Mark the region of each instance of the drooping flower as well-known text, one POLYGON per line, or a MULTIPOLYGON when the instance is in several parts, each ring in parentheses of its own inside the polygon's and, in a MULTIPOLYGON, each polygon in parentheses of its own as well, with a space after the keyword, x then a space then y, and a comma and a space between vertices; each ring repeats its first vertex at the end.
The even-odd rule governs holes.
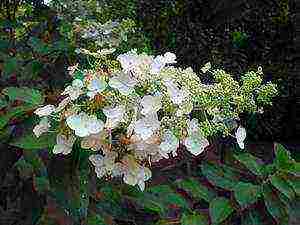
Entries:
POLYGON ((200 134, 193 134, 189 136, 184 140, 184 144, 189 152, 196 156, 203 152, 208 145, 209 147, 209 143, 207 139, 205 138, 200 134))
POLYGON ((188 135, 184 140, 184 144, 189 152, 196 156, 203 152, 206 147, 209 146, 209 143, 207 139, 200 133, 198 120, 194 118, 194 119, 191 120, 188 125, 188 135))
POLYGON ((55 111, 55 106, 51 105, 47 105, 42 107, 41 107, 35 110, 34 113, 40 117, 48 116, 55 111))
POLYGON ((117 75, 109 79, 109 86, 118 90, 121 94, 125 95, 129 95, 134 91, 134 87, 137 83, 138 82, 127 74, 120 72, 122 73, 115 74, 117 75))
POLYGON ((69 154, 72 150, 72 147, 76 139, 74 136, 65 137, 67 136, 60 134, 57 135, 56 144, 53 149, 53 153, 56 154, 60 154, 60 153, 65 155, 69 154))
POLYGON ((159 147, 160 147, 160 151, 159 152, 163 157, 168 159, 169 157, 168 153, 170 153, 174 156, 178 155, 177 154, 176 152, 179 146, 179 141, 175 135, 169 130, 167 130, 164 134, 162 138, 162 141, 159 147))
POLYGON ((67 125, 73 130, 75 131, 75 135, 80 137, 84 137, 101 132, 104 127, 104 125, 103 121, 99 120, 95 115, 90 116, 85 113, 79 113, 81 114, 77 114, 69 116, 66 120, 67 125))
POLYGON ((157 111, 161 109, 162 105, 161 100, 162 99, 158 96, 145 95, 141 100, 141 104, 143 108, 141 112, 144 115, 156 113, 157 111))
POLYGON ((134 150, 134 155, 137 159, 141 160, 148 159, 152 161, 154 161, 151 159, 158 159, 159 151, 160 138, 158 134, 156 133, 146 140, 142 140, 139 136, 135 135, 132 135, 130 138, 130 144, 128 145, 128 149, 130 149, 134 150))
POLYGON ((239 126, 236 131, 235 134, 235 138, 236 136, 237 142, 238 144, 241 149, 244 149, 245 145, 244 147, 244 141, 246 138, 246 129, 244 127, 240 126, 239 126))
POLYGON ((160 122, 156 113, 152 113, 154 114, 148 114, 144 117, 140 119, 135 122, 135 128, 134 130, 136 133, 141 139, 146 140, 152 136, 159 128, 160 126, 160 122))
POLYGON ((128 184, 133 186, 138 185, 141 191, 144 191, 145 187, 145 181, 149 180, 151 178, 152 174, 150 169, 146 167, 139 165, 131 155, 126 155, 122 160, 122 162, 125 166, 125 170, 123 178, 123 181, 128 184))
POLYGON ((39 124, 38 124, 34 127, 33 132, 35 135, 35 136, 39 138, 42 134, 48 132, 48 131, 50 127, 50 123, 47 117, 43 117, 40 121, 39 124))
POLYGON ((67 86, 64 91, 63 91, 61 95, 68 95, 71 99, 72 100, 76 100, 82 93, 83 95, 83 93, 82 89, 84 85, 82 81, 79 79, 75 79, 74 81, 73 79, 72 85, 67 86))
POLYGON ((105 80, 105 77, 101 76, 102 77, 96 77, 92 79, 92 80, 88 82, 87 87, 88 90, 87 95, 88 96, 92 99, 95 98, 93 97, 99 93, 103 92, 106 88, 108 84, 107 83, 105 80))
POLYGON ((116 152, 107 152, 104 156, 99 154, 95 154, 90 156, 89 159, 91 162, 95 167, 95 171, 97 175, 98 178, 101 178, 106 175, 122 175, 118 173, 117 170, 119 170, 119 163, 116 163, 115 161, 118 155, 116 152))
POLYGON ((126 110, 124 105, 120 105, 113 108, 105 108, 104 107, 103 112, 107 118, 105 125, 106 128, 108 128, 112 129, 116 127, 119 123, 124 121, 124 115, 126 110))

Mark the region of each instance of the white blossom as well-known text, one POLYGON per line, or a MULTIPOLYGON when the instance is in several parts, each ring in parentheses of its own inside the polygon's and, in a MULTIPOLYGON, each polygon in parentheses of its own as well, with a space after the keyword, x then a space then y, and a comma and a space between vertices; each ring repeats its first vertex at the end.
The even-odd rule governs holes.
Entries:
POLYGON ((168 64, 171 64, 176 63, 176 55, 172 53, 168 52, 163 56, 159 55, 160 56, 155 57, 151 65, 150 73, 153 74, 159 74, 162 69, 168 64))
POLYGON ((134 87, 137 83, 137 81, 131 77, 130 78, 129 74, 122 73, 118 73, 117 75, 111 78, 110 78, 109 82, 109 86, 118 90, 121 94, 125 95, 129 95, 134 91, 134 87))
POLYGON ((71 136, 67 138, 65 135, 58 134, 56 140, 56 144, 53 149, 53 153, 56 154, 60 154, 60 153, 65 155, 69 154, 72 150, 72 147, 76 139, 74 136, 71 136))
POLYGON ((184 144, 189 152, 196 156, 203 152, 206 147, 209 146, 209 143, 207 139, 200 133, 198 120, 194 118, 195 119, 190 120, 188 126, 188 135, 184 140, 184 144))
POLYGON ((139 60, 138 56, 135 50, 132 50, 132 51, 122 54, 117 57, 117 60, 120 62, 124 72, 127 73, 131 71, 134 71, 135 69, 139 64, 140 63, 139 60))
POLYGON ((99 154, 95 154, 90 156, 89 159, 91 162, 95 167, 95 171, 97 175, 98 178, 101 178, 106 175, 112 175, 115 169, 117 169, 118 164, 116 164, 115 159, 116 161, 117 153, 115 152, 107 152, 104 156, 99 154))
POLYGON ((97 119, 97 118, 95 115, 89 116, 88 115, 84 113, 79 113, 81 114, 77 114, 69 116, 66 120, 67 125, 73 130, 75 131, 75 135, 81 137, 85 137, 90 135, 91 134, 96 134, 103 130, 104 125, 103 121, 97 119))
POLYGON ((162 140, 162 141, 159 147, 160 147, 160 151, 159 152, 163 157, 168 159, 169 158, 168 153, 172 153, 173 156, 175 156, 178 154, 176 153, 178 146, 179 148, 179 139, 169 130, 167 130, 164 134, 162 140))
POLYGON ((236 136, 237 142, 238 144, 241 149, 244 149, 244 141, 246 138, 246 129, 244 127, 240 126, 239 126, 236 131, 235 134, 235 138, 236 136))
POLYGON ((138 186, 142 192, 145 188, 145 181, 149 180, 151 178, 152 174, 150 169, 146 167, 140 165, 133 159, 134 158, 129 156, 127 157, 123 157, 125 158, 121 161, 126 165, 125 170, 123 178, 123 181, 128 184, 133 186, 138 185, 138 186))
POLYGON ((144 117, 135 122, 135 129, 134 129, 136 133, 141 139, 146 140, 151 137, 154 133, 154 132, 158 130, 160 126, 160 121, 159 121, 156 113, 152 113, 154 114, 148 114, 144 117))
POLYGON ((209 147, 209 143, 207 139, 205 138, 200 134, 193 134, 189 136, 184 140, 184 144, 189 152, 196 156, 203 152, 208 145, 209 147))
POLYGON ((63 91, 61 95, 68 95, 71 99, 72 100, 76 100, 82 93, 83 95, 82 87, 83 89, 83 85, 84 86, 82 81, 78 79, 74 79, 76 80, 73 80, 72 85, 67 86, 64 91, 63 91))
POLYGON ((113 108, 108 108, 108 107, 103 109, 103 112, 107 118, 105 125, 106 128, 110 128, 112 129, 118 126, 119 123, 124 121, 124 115, 126 110, 124 105, 120 105, 113 108))
POLYGON ((87 94, 92 100, 96 94, 103 92, 106 89, 107 85, 107 83, 104 78, 105 77, 95 77, 95 78, 88 82, 87 88, 88 90, 87 94))
POLYGON ((145 95, 141 100, 141 104, 143 108, 141 112, 144 115, 156 113, 157 111, 161 109, 162 105, 161 101, 161 97, 157 96, 145 95))
POLYGON ((50 127, 50 123, 47 117, 43 117, 40 121, 39 124, 38 124, 34 127, 33 132, 35 135, 35 136, 39 138, 42 134, 48 132, 50 127))
POLYGON ((167 88, 168 93, 173 104, 180 105, 185 101, 187 100, 189 96, 189 92, 187 90, 183 89, 179 89, 175 83, 170 79, 165 79, 164 82, 164 84, 167 88))

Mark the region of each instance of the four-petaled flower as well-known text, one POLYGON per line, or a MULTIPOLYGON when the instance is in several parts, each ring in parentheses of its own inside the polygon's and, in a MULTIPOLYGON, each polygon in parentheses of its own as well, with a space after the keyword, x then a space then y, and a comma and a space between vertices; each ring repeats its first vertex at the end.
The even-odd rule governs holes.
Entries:
POLYGON ((160 151, 159 152, 163 157, 168 159, 169 157, 168 153, 171 153, 173 157, 177 155, 176 151, 179 146, 179 139, 169 130, 167 130, 164 134, 162 138, 162 141, 159 147, 160 147, 160 151))
POLYGON ((69 116, 66 120, 67 125, 73 130, 75 131, 75 135, 80 137, 84 137, 88 136, 92 134, 96 134, 100 132, 104 128, 104 124, 103 121, 99 120, 95 115, 92 115, 90 116, 85 113, 79 113, 81 114, 77 114, 69 116))
POLYGON ((159 128, 160 126, 160 122, 156 113, 152 113, 154 114, 148 114, 144 117, 140 119, 135 122, 135 126, 134 130, 135 132, 141 139, 146 140, 152 136, 159 128))
POLYGON ((104 76, 100 76, 102 77, 94 77, 92 80, 88 81, 87 88, 88 89, 87 96, 88 96, 92 99, 99 93, 103 92, 106 88, 108 84, 107 83, 104 76))

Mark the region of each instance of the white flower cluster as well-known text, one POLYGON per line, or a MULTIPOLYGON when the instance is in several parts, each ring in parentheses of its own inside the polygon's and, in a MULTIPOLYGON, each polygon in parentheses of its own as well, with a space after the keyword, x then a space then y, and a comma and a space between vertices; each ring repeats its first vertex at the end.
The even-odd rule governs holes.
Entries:
MULTIPOLYGON (((177 69, 171 65, 177 62, 175 54, 169 52, 155 57, 144 54, 139 54, 134 50, 116 57, 121 66, 114 72, 99 73, 97 69, 83 72, 85 76, 81 79, 74 79, 71 85, 67 86, 61 94, 66 97, 56 106, 48 105, 38 108, 35 112, 41 119, 40 123, 33 130, 34 134, 38 137, 49 130, 52 118, 61 120, 58 126, 52 128, 57 130, 57 142, 52 153, 69 154, 75 141, 80 141, 82 149, 89 149, 96 152, 90 156, 90 161, 94 166, 98 177, 110 176, 112 177, 121 176, 126 184, 137 185, 143 191, 145 187, 145 183, 151 176, 151 170, 145 166, 164 158, 175 157, 180 144, 184 145, 187 151, 196 156, 202 153, 209 144, 207 137, 201 126, 201 121, 190 116, 192 110, 197 108, 198 100, 192 93, 205 93, 210 90, 208 85, 202 84, 199 78, 194 74, 190 68, 186 70, 177 69), (186 79, 178 77, 181 72, 186 79)), ((246 132, 244 128, 240 127, 236 130, 236 136, 239 146, 243 149, 246 132)), ((202 110, 210 112, 208 114, 219 113, 221 108, 208 106, 202 110)), ((212 122, 221 123, 223 118, 215 114, 212 122)), ((202 71, 206 72, 211 69, 208 63, 202 71)), ((72 73, 79 68, 77 66, 69 69, 72 73)))

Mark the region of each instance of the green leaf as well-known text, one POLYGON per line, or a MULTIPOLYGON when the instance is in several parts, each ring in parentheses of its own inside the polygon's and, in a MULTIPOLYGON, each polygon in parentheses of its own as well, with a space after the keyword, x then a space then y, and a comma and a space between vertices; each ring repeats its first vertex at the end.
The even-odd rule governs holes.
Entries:
POLYGON ((34 186, 34 189, 40 194, 46 194, 49 190, 50 192, 50 184, 48 178, 44 176, 42 177, 40 177, 34 176, 33 182, 34 186))
POLYGON ((44 99, 41 93, 37 90, 26 87, 19 87, 21 88, 15 87, 9 87, 2 90, 3 94, 7 95, 11 101, 18 100, 25 102, 31 105, 36 106, 43 104, 44 100, 44 99))
POLYGON ((236 183, 239 179, 238 174, 237 174, 233 171, 228 168, 230 167, 220 166, 214 165, 210 163, 206 163, 201 166, 201 168, 202 174, 213 184, 219 187, 226 189, 231 190, 235 187, 236 183))
POLYGON ((3 68, 3 76, 6 77, 17 71, 17 69, 18 63, 16 58, 14 57, 10 57, 12 58, 8 58, 4 63, 3 68))
POLYGON ((187 179, 181 180, 177 180, 175 181, 175 185, 179 188, 184 190, 192 197, 197 200, 199 200, 203 199, 208 202, 215 198, 216 194, 211 190, 207 187, 203 185, 198 181, 194 178, 189 178, 187 179))
POLYGON ((250 171, 254 174, 258 176, 262 176, 263 175, 261 169, 261 165, 258 164, 258 158, 255 157, 249 153, 242 153, 238 154, 234 154, 234 158, 240 162, 242 164, 250 171))
POLYGON ((87 221, 87 225, 106 225, 104 219, 100 216, 96 214, 95 214, 88 216, 87 221))
POLYGON ((189 214, 183 214, 182 218, 181 219, 181 225, 209 225, 209 221, 207 216, 203 214, 198 213, 194 213, 194 214, 187 215, 189 214))
POLYGON ((184 209, 184 210, 189 208, 188 204, 184 198, 173 190, 170 186, 166 185, 158 185, 153 187, 147 188, 145 192, 141 193, 141 195, 135 198, 136 202, 136 203, 144 209, 150 211, 159 213, 162 217, 167 215, 168 209, 172 206, 176 206, 179 208, 184 209))
POLYGON ((28 111, 32 110, 34 108, 31 106, 26 105, 22 105, 20 106, 16 106, 18 107, 11 108, 2 116, 0 116, 0 129, 2 129, 8 124, 11 119, 22 115, 28 111))
POLYGON ((17 169, 19 173, 21 178, 24 180, 26 180, 32 177, 34 173, 34 169, 32 165, 25 160, 24 157, 21 157, 14 165, 17 169))
POLYGON ((265 205, 268 211, 273 218, 279 222, 285 221, 288 219, 288 215, 286 207, 283 202, 282 203, 276 192, 273 191, 271 186, 267 184, 266 184, 264 185, 263 186, 263 193, 265 205))
POLYGON ((222 222, 222 221, 226 220, 229 215, 234 211, 234 209, 231 203, 228 199, 222 197, 218 197, 211 201, 210 205, 209 206, 209 211, 211 219, 213 224, 217 224, 222 222))
POLYGON ((5 96, 0 96, 0 109, 2 109, 8 106, 8 103, 4 97, 5 96))
POLYGON ((32 47, 34 51, 40 54, 48 54, 50 50, 49 46, 40 39, 35 37, 31 37, 28 41, 28 44, 32 47))
POLYGON ((300 196, 300 178, 298 177, 289 177, 287 180, 287 181, 289 184, 293 189, 297 196, 300 196))
POLYGON ((295 162, 287 171, 289 173, 294 175, 295 176, 300 177, 300 164, 299 162, 295 162))
POLYGON ((296 197, 292 187, 289 184, 282 176, 274 174, 271 178, 270 180, 272 185, 279 191, 285 195, 285 196, 291 200, 296 197))
POLYGON ((99 191, 104 195, 101 199, 97 200, 97 202, 96 206, 99 211, 103 213, 103 217, 105 215, 109 215, 115 218, 127 218, 128 214, 124 208, 122 208, 123 200, 120 192, 120 188, 121 187, 112 185, 112 184, 107 183, 102 187, 101 187, 99 191))
POLYGON ((53 148, 53 147, 56 143, 56 135, 52 133, 51 134, 47 134, 43 135, 38 138, 32 134, 28 134, 19 138, 15 140, 10 143, 9 144, 13 146, 28 150, 36 150, 40 149, 53 148))
POLYGON ((275 163, 278 169, 285 170, 291 169, 293 166, 295 162, 292 158, 290 153, 283 145, 276 143, 275 146, 275 154, 276 158, 275 159, 275 163))
POLYGON ((265 221, 265 220, 260 214, 258 210, 250 210, 248 211, 244 213, 243 212, 242 219, 242 225, 262 225, 266 224, 265 221))
POLYGON ((261 190, 260 186, 254 185, 250 183, 238 182, 240 183, 237 183, 235 188, 234 189, 234 194, 235 198, 242 208, 245 208, 252 204, 256 202, 260 196, 261 192, 261 190))

